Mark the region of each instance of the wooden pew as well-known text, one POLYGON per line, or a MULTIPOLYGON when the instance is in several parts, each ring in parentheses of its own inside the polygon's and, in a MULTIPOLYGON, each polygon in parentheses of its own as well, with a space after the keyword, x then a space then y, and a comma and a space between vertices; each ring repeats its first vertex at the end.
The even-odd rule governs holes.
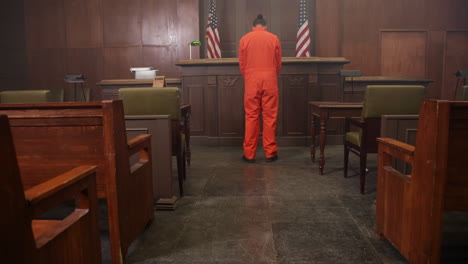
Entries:
MULTIPOLYGON (((381 137, 390 138, 412 145, 416 144, 417 127, 418 125, 419 115, 381 115, 381 137)), ((397 170, 401 172, 406 174, 410 173, 410 166, 401 161, 395 161, 392 166, 397 170)))
POLYGON ((98 198, 107 198, 108 217, 112 263, 122 263, 130 244, 153 218, 153 200, 151 156, 150 135, 141 135, 127 142, 125 131, 125 125, 122 101, 104 101, 85 103, 59 103, 8 105, 4 104, 0 105, 0 114, 8 114, 14 139, 17 150, 19 166, 23 176, 22 180, 25 188, 30 188, 70 169, 77 166, 91 164, 98 166, 97 177, 98 198), (130 165, 129 157, 139 152, 139 159, 136 164, 130 165))
POLYGON ((172 132, 171 125, 172 121, 169 115, 129 115, 125 117, 127 136, 129 140, 141 134, 149 134, 153 135, 151 140, 152 150, 153 178, 153 189, 156 209, 167 210, 174 210, 177 208, 179 200, 173 193, 172 160, 172 132))
POLYGON ((3 115, 0 118, 0 167, 2 171, 0 179, 0 205, 4 213, 0 218, 0 255, 2 263, 67 263, 78 264, 87 263, 94 264, 101 263, 101 252, 98 225, 98 212, 96 192, 96 166, 80 166, 24 191, 22 184, 14 146, 7 117, 3 115), (36 219, 45 212, 69 200, 75 200, 75 205, 72 211, 62 219, 36 219))
POLYGON ((468 148, 468 102, 457 102, 426 100, 421 107, 416 143, 416 147, 388 138, 379 138, 378 184, 377 188, 376 215, 376 232, 391 242, 411 264, 429 264, 440 263, 441 251, 441 241, 443 221, 443 213, 450 211, 468 211, 468 156, 466 152, 468 148), (412 175, 405 175, 392 168, 392 156, 411 164, 413 168, 412 175))

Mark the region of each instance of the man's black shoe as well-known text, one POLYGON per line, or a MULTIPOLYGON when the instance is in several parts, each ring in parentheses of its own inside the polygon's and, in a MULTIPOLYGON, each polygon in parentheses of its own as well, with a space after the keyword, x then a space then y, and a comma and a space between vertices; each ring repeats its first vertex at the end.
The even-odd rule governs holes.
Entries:
POLYGON ((273 162, 277 160, 278 158, 278 156, 272 156, 274 157, 266 158, 265 161, 268 162, 273 162))
POLYGON ((244 156, 242 156, 243 161, 247 162, 248 163, 254 163, 255 161, 255 159, 248 159, 244 156))

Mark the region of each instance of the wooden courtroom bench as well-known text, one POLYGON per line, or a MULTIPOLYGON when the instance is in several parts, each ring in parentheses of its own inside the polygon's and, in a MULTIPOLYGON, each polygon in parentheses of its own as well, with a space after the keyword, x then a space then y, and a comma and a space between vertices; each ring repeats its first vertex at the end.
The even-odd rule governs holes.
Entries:
POLYGON ((128 140, 134 138, 141 134, 149 134, 153 135, 151 140, 152 150, 153 178, 153 190, 156 209, 167 210, 174 210, 177 208, 179 200, 173 193, 172 160, 172 137, 171 120, 169 115, 129 115, 125 117, 127 136, 128 140))
MULTIPOLYGON (((96 190, 96 166, 80 166, 48 180, 25 191, 23 187, 8 119, 5 115, 0 115, 0 167, 2 171, 0 179, 0 205, 4 213, 0 218, 0 255, 2 263, 61 263, 80 264, 84 263, 95 264, 101 263, 101 252, 98 225, 98 210, 96 190), (71 211, 60 219, 45 218, 43 214, 70 200, 74 200, 74 205, 71 211)), ((28 177, 23 173, 23 179, 28 177)))
POLYGON ((429 264, 440 263, 441 253, 441 243, 444 212, 455 211, 468 211, 468 156, 466 152, 468 148, 468 102, 458 102, 427 100, 422 103, 421 108, 415 147, 393 139, 385 138, 378 138, 379 146, 378 177, 376 211, 376 232, 391 242, 411 264, 429 264), (405 175, 392 168, 392 157, 402 160, 412 165, 412 175, 405 175))
POLYGON ((122 101, 102 101, 104 102, 80 103, 10 104, 0 104, 0 114, 5 114, 9 117, 13 136, 17 151, 19 166, 23 176, 23 183, 26 189, 30 188, 66 171, 74 167, 82 165, 98 165, 97 178, 97 190, 99 198, 105 198, 107 202, 108 217, 112 263, 122 263, 130 244, 153 218, 153 200, 152 177, 150 135, 141 135, 127 142, 122 101), (135 154, 139 154, 138 162, 131 165, 128 158, 135 154))

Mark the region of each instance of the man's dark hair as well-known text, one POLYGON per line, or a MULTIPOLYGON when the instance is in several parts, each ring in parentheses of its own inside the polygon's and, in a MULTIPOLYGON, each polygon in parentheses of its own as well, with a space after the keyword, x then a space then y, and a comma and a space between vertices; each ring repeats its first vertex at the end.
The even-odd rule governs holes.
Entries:
POLYGON ((262 14, 259 14, 255 20, 253 21, 253 25, 254 27, 260 25, 264 27, 266 26, 266 22, 265 19, 264 19, 262 14))

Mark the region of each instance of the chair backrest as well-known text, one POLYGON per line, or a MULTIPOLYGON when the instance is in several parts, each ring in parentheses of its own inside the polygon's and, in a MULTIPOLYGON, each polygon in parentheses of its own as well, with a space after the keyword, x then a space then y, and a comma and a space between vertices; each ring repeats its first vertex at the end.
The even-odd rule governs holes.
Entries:
POLYGON ((418 201, 423 201, 428 203, 428 205, 420 205, 429 210, 441 210, 450 211, 455 210, 468 211, 468 156, 467 152, 468 148, 468 102, 456 102, 428 100, 422 104, 416 142, 415 159, 414 169, 412 178, 417 190, 414 198, 418 201), (435 203, 431 201, 444 201, 435 203))
POLYGON ((123 88, 119 89, 119 96, 123 101, 125 115, 169 115, 172 120, 180 120, 180 92, 178 87, 145 87, 141 88, 137 87, 138 88, 123 88))
POLYGON ((29 217, 24 209, 26 203, 23 186, 21 182, 19 169, 17 163, 16 154, 7 117, 3 114, 0 118, 0 167, 2 171, 0 179, 0 206, 8 217, 4 216, 0 217, 0 232, 2 236, 0 240, 0 251, 3 260, 9 260, 14 259, 19 263, 30 263, 25 260, 29 257, 23 253, 28 252, 34 248, 34 239, 30 222, 29 217), (8 246, 2 244, 8 242, 8 246))
POLYGON ((456 95, 456 100, 459 101, 468 101, 468 85, 464 86, 462 86, 461 91, 461 92, 456 95))
POLYGON ((370 85, 366 87, 364 99, 362 117, 365 118, 370 118, 379 117, 382 115, 392 115, 415 114, 419 114, 420 105, 425 96, 425 87, 418 85, 370 85))
POLYGON ((50 90, 17 90, 15 91, 4 91, 0 92, 0 103, 37 103, 48 102, 52 101, 52 95, 50 90))

